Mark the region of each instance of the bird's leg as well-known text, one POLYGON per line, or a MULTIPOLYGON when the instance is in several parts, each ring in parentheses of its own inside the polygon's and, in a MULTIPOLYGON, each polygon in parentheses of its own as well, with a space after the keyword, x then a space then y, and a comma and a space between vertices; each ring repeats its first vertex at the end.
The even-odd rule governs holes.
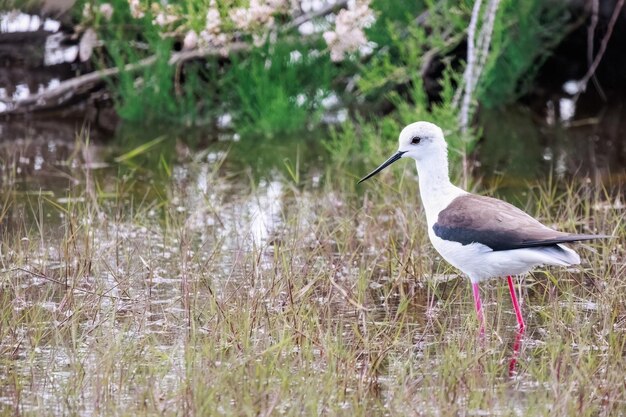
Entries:
POLYGON ((513 351, 511 359, 509 363, 509 377, 512 377, 514 375, 518 357, 522 346, 522 340, 524 332, 524 328, 517 330, 515 340, 513 346, 513 351))
POLYGON ((523 318, 515 290, 515 287, 511 276, 509 275, 507 278, 509 288, 512 301, 516 316, 520 332, 524 332, 525 326, 523 318))
POLYGON ((480 324, 480 336, 484 335, 484 320, 481 300, 480 296, 478 283, 472 283, 472 287, 475 307, 478 320, 480 324))

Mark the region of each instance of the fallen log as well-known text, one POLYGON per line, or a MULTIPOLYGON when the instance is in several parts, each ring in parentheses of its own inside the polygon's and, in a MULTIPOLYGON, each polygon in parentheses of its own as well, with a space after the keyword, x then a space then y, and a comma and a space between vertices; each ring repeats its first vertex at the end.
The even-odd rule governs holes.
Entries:
MULTIPOLYGON (((122 72, 135 72, 153 65, 157 60, 157 56, 150 56, 136 63, 128 64, 122 67, 108 68, 81 75, 61 82, 55 87, 18 100, 5 102, 7 109, 1 115, 21 114, 34 111, 47 110, 61 106, 76 95, 90 91, 98 86, 108 78, 115 76, 122 72)), ((170 65, 176 65, 186 61, 214 56, 224 56, 230 53, 250 49, 249 44, 238 42, 222 48, 203 48, 190 51, 185 51, 173 53, 169 60, 170 65)))

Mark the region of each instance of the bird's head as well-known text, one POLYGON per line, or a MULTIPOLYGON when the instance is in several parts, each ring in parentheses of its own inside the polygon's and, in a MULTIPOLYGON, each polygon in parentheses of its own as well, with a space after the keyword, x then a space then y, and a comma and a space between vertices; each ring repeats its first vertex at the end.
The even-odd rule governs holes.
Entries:
POLYGON ((399 146, 398 151, 376 169, 359 181, 359 183, 364 181, 372 177, 397 160, 408 157, 413 159, 419 162, 431 159, 435 156, 443 155, 447 156, 447 145, 444 138, 443 131, 436 124, 420 121, 408 125, 402 130, 399 136, 399 146))

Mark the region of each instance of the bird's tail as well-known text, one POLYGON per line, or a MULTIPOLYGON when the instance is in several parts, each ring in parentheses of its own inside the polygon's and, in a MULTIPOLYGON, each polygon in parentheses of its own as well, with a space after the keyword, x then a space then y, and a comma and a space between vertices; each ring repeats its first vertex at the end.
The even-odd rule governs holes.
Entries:
POLYGON ((576 265, 580 263, 580 258, 578 254, 573 250, 562 244, 553 245, 541 248, 542 252, 550 258, 554 262, 549 262, 555 265, 565 266, 576 265))

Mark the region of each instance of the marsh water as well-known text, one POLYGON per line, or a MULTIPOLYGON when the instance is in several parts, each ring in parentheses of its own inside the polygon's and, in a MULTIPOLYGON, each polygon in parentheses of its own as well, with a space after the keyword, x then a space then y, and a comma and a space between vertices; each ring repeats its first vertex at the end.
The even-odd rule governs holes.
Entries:
MULTIPOLYGON (((268 311, 283 309, 293 294, 273 293, 278 248, 294 251, 289 268, 329 274, 336 294, 322 293, 315 296, 328 312, 326 320, 350 327, 351 321, 383 322, 399 310, 400 291, 412 293, 408 307, 415 331, 415 345, 434 343, 436 329, 429 327, 432 317, 447 311, 449 326, 462 328, 472 310, 464 280, 429 254, 421 267, 400 288, 394 285, 397 258, 378 259, 364 284, 357 268, 358 251, 368 251, 367 245, 348 248, 339 249, 343 242, 320 241, 320 223, 339 229, 355 228, 348 234, 358 241, 368 234, 367 224, 357 219, 361 216, 402 231, 391 211, 368 213, 368 193, 376 186, 332 188, 338 174, 350 183, 372 168, 348 161, 344 170, 329 170, 332 158, 312 133, 310 138, 240 139, 231 133, 193 132, 156 133, 128 130, 116 137, 96 131, 87 132, 79 124, 34 118, 1 125, 0 162, 2 193, 2 298, 12 310, 3 312, 2 362, 0 366, 0 408, 28 413, 75 414, 87 415, 102 412, 98 404, 108 395, 121 405, 136 404, 136 386, 99 389, 121 378, 126 370, 117 368, 115 375, 99 375, 107 338, 117 338, 126 349, 147 338, 151 340, 149 358, 167 357, 168 369, 159 380, 136 382, 156 384, 161 392, 179 391, 186 371, 184 350, 176 348, 187 345, 191 327, 210 333, 215 309, 207 307, 207 314, 190 318, 191 305, 228 302, 259 299, 268 311), (347 224, 320 222, 320 216, 344 219, 347 224), (152 141, 155 147, 137 152, 138 144, 152 141), (366 285, 357 302, 354 286, 366 285), (307 259, 302 253, 321 251, 318 255, 307 259), (449 307, 438 311, 441 302, 449 307)), ((483 113, 485 133, 475 157, 475 184, 524 207, 530 187, 551 177, 557 182, 587 182, 607 192, 606 207, 623 212, 624 158, 623 119, 619 116, 581 122, 540 120, 529 108, 517 107, 499 113, 483 113)), ((581 295, 579 309, 590 314, 604 314, 601 306, 583 300, 589 289, 582 280, 571 291, 581 295)), ((501 285, 487 285, 491 298, 502 299, 501 285)), ((544 286, 525 289, 529 302, 540 298, 534 291, 546 291, 544 286)), ((417 187, 412 165, 407 167, 408 187, 417 187)), ((534 333, 527 344, 539 344, 543 335, 534 333)), ((402 191, 390 189, 387 199, 400 198, 402 191)), ((421 245, 414 255, 407 251, 399 258, 420 257, 421 245)), ((537 313, 529 323, 539 325, 543 316, 537 313)), ((507 317, 509 337, 513 334, 513 321, 507 317)), ((263 338, 262 326, 255 330, 254 338, 263 338)), ((385 390, 385 375, 380 376, 383 394, 385 390)), ((391 364, 385 372, 394 373, 391 364)))

